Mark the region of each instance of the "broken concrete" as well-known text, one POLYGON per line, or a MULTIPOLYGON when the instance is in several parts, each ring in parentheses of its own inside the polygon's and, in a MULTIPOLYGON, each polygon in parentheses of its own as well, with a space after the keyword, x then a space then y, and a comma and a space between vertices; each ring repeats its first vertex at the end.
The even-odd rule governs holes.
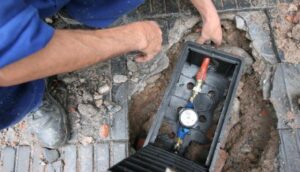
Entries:
POLYGON ((251 42, 250 46, 252 49, 252 54, 255 58, 257 60, 263 60, 267 63, 273 64, 277 63, 277 59, 274 52, 272 45, 272 42, 270 36, 270 31, 268 25, 268 19, 264 12, 239 12, 241 13, 237 13, 237 17, 235 19, 237 28, 243 30, 247 32, 247 38, 251 40, 251 42))
POLYGON ((124 75, 114 75, 113 78, 113 82, 117 84, 123 83, 127 81, 128 79, 128 77, 124 75))
MULTIPOLYGON (((274 38, 277 46, 279 50, 279 54, 283 57, 284 57, 283 61, 285 62, 292 63, 296 63, 294 64, 300 63, 300 58, 299 53, 300 55, 299 33, 299 29, 300 9, 298 9, 292 6, 296 6, 295 5, 283 3, 278 6, 278 8, 272 9, 269 10, 270 15, 271 19, 271 26, 273 29, 274 33, 274 38), (299 11, 294 11, 292 10, 297 10, 296 9, 299 11)), ((297 2, 293 3, 297 6, 297 2)))
POLYGON ((300 114, 298 100, 300 98, 300 94, 299 90, 300 86, 299 84, 300 78, 300 65, 288 64, 279 64, 276 68, 273 79, 273 87, 271 93, 271 100, 276 111, 277 116, 278 120, 278 128, 281 129, 296 128, 300 128, 300 114))

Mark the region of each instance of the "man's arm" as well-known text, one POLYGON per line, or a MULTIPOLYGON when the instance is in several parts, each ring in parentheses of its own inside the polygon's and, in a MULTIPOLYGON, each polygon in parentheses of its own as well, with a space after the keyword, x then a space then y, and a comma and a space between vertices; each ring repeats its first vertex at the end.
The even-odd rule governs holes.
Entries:
POLYGON ((54 36, 45 48, 21 60, 0 69, 0 86, 10 86, 30 81, 61 73, 73 71, 77 69, 85 67, 131 51, 139 51, 143 52, 144 56, 137 57, 137 62, 144 62, 151 59, 160 51, 162 40, 161 31, 159 27, 156 23, 147 21, 149 22, 139 22, 114 28, 94 31, 74 30, 56 30, 54 36))
POLYGON ((212 41, 217 45, 221 45, 222 39, 222 31, 219 17, 215 7, 212 1, 213 0, 190 0, 197 9, 201 15, 202 16, 203 26, 201 33, 201 35, 197 41, 198 42, 202 44, 206 42, 211 40, 212 41))

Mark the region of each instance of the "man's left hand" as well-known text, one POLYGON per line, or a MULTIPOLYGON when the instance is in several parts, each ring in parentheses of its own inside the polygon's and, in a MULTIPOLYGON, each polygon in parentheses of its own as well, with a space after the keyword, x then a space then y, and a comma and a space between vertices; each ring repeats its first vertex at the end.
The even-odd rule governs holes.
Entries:
POLYGON ((221 45, 222 39, 222 31, 219 17, 215 7, 212 1, 213 0, 190 0, 197 9, 201 15, 202 17, 203 25, 201 33, 201 35, 198 39, 197 42, 201 44, 203 44, 208 41, 213 41, 217 46, 221 45))
POLYGON ((216 15, 214 15, 204 21, 203 24, 203 26, 201 31, 201 35, 197 40, 198 43, 203 44, 208 41, 212 41, 218 46, 220 46, 222 42, 222 31, 220 21, 218 16, 216 15))

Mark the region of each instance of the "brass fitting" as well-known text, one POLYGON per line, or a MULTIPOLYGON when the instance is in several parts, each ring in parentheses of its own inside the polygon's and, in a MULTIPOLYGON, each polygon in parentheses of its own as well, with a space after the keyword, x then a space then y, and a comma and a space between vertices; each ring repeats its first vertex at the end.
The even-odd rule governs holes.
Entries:
POLYGON ((196 84, 193 88, 192 92, 192 96, 190 98, 190 102, 194 102, 193 101, 198 94, 200 91, 201 93, 202 88, 203 80, 197 80, 196 84))

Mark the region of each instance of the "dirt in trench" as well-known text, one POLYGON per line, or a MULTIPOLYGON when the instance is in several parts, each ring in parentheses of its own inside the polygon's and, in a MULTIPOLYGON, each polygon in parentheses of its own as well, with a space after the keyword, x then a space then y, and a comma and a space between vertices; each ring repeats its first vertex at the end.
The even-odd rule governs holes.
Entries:
MULTIPOLYGON (((135 145, 138 141, 139 138, 145 138, 148 131, 151 126, 153 118, 159 106, 165 90, 167 86, 170 79, 170 75, 176 63, 177 58, 179 51, 182 47, 183 44, 175 44, 170 50, 168 54, 170 61, 169 67, 164 71, 162 73, 161 77, 156 81, 154 85, 147 86, 143 92, 134 95, 129 105, 130 109, 129 110, 129 118, 130 132, 129 130, 130 137, 130 141, 131 145, 135 145)), ((142 145, 137 145, 140 146, 142 145)))
POLYGON ((229 156, 223 169, 225 171, 278 171, 277 166, 276 157, 278 153, 279 137, 276 128, 277 121, 276 120, 275 112, 270 102, 262 100, 262 93, 261 89, 257 87, 259 84, 259 76, 255 75, 250 75, 244 76, 241 82, 243 82, 240 95, 238 97, 240 104, 239 122, 231 129, 229 136, 227 139, 226 150, 229 154, 229 156))
MULTIPOLYGON (((276 128, 276 119, 274 110, 270 102, 262 100, 262 92, 259 85, 260 76, 251 70, 251 72, 244 75, 241 81, 237 99, 240 101, 240 107, 237 121, 233 126, 227 139, 226 149, 225 149, 228 155, 223 171, 277 171, 278 166, 276 161, 276 157, 278 153, 279 137, 276 128)), ((182 41, 172 46, 168 55, 172 64, 162 73, 162 77, 158 79, 154 85, 146 87, 144 91, 132 97, 129 113, 130 133, 131 145, 136 147, 136 143, 139 143, 138 147, 141 146, 142 142, 137 142, 138 139, 145 137, 152 123, 152 119, 158 108, 167 85, 177 57, 182 45, 182 41)), ((233 21, 222 21, 223 33, 223 45, 237 47, 244 49, 248 53, 252 52, 249 46, 250 41, 245 38, 246 33, 236 29, 233 21)), ((193 145, 193 150, 189 150, 188 158, 197 161, 204 158, 197 153, 199 146, 193 145)), ((188 33, 185 37, 189 37, 188 33)), ((168 127, 161 127, 168 129, 168 127)), ((249 65, 248 67, 252 69, 249 65)))

